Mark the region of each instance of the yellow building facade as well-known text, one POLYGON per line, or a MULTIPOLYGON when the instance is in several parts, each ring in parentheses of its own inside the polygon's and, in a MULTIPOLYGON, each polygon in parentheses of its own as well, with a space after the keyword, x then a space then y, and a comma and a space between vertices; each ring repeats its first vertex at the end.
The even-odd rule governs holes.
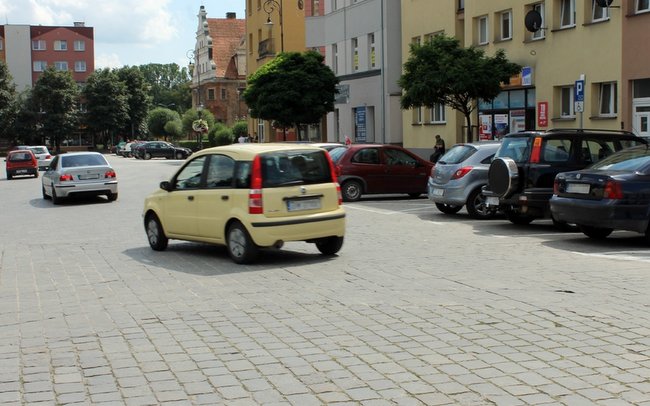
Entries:
MULTIPOLYGON (((626 120, 620 106, 627 105, 621 99, 623 47, 622 37, 625 8, 603 8, 594 0, 550 0, 532 1, 510 0, 402 0, 403 63, 409 58, 409 43, 426 41, 429 36, 441 33, 458 38, 465 47, 473 46, 483 49, 490 57, 499 49, 503 49, 508 59, 524 67, 521 74, 504 87, 502 94, 493 101, 477 101, 477 107, 472 116, 473 140, 497 138, 503 133, 521 130, 544 130, 552 128, 572 128, 631 129, 631 119, 626 120), (533 32, 525 26, 526 18, 534 20, 535 11, 541 19, 541 28, 533 32), (581 87, 577 80, 584 80, 583 103, 576 104, 576 86, 581 87)), ((449 146, 466 140, 464 116, 449 108, 440 106, 436 109, 416 109, 403 111, 404 146, 420 152, 430 151, 434 144, 434 136, 439 133, 449 146)))

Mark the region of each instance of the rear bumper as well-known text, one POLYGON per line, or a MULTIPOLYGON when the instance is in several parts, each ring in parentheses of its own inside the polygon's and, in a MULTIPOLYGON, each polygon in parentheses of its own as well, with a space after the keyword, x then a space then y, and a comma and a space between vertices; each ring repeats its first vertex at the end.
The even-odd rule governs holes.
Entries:
POLYGON ((271 246, 280 241, 303 241, 320 238, 334 236, 343 237, 345 233, 345 212, 342 207, 332 212, 322 213, 291 218, 274 219, 250 222, 249 230, 252 238, 257 245, 262 246, 271 246))
POLYGON ((603 228, 609 228, 617 230, 624 230, 645 233, 648 228, 649 209, 647 205, 622 205, 615 201, 583 200, 564 198, 555 196, 551 199, 550 208, 554 218, 558 220, 581 225, 603 228))
POLYGON ((471 189, 464 185, 452 185, 448 184, 444 185, 440 185, 433 182, 429 179, 427 186, 427 193, 429 200, 435 203, 458 205, 465 205, 467 198, 467 194, 471 189))
POLYGON ((490 207, 497 207, 502 211, 511 211, 527 215, 532 217, 543 218, 550 217, 549 202, 553 194, 552 189, 540 188, 535 189, 529 189, 521 193, 513 195, 507 198, 500 197, 495 193, 487 189, 483 189, 483 193, 486 198, 486 205, 490 207))
POLYGON ((17 168, 13 169, 9 169, 6 171, 7 175, 14 176, 18 176, 37 175, 38 173, 38 169, 36 168, 17 168))
POLYGON ((90 195, 101 195, 110 193, 115 195, 118 191, 118 185, 117 181, 111 181, 107 182, 63 185, 54 185, 58 197, 66 197, 77 194, 90 195))

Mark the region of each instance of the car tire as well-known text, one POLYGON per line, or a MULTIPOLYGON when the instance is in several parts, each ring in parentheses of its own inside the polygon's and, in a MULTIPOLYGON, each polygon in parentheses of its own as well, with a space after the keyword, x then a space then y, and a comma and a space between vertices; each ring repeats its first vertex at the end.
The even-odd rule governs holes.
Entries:
POLYGON ((342 194, 344 201, 352 202, 360 200, 362 193, 362 185, 359 181, 353 180, 349 180, 343 183, 341 188, 342 194))
POLYGON ((176 159, 184 159, 183 153, 179 152, 177 152, 176 155, 176 159))
POLYGON ((238 264, 247 264, 253 262, 259 253, 259 249, 252 239, 244 226, 239 222, 234 222, 229 226, 227 233, 227 249, 230 256, 233 261, 238 264))
POLYGON ((580 230, 588 237, 594 239, 598 240, 602 240, 609 236, 613 231, 613 229, 607 228, 596 227, 583 225, 579 225, 580 230))
POLYGON ((11 174, 7 174, 7 180, 12 180, 13 176, 11 174))
POLYGON ((33 177, 34 175, 34 178, 38 178, 39 176, 38 169, 35 173, 34 171, 33 177))
POLYGON ((493 218, 497 212, 497 208, 491 208, 486 205, 486 198, 482 192, 482 187, 478 187, 471 192, 466 202, 466 208, 470 217, 474 219, 478 219, 480 220, 493 218))
POLYGON ((146 152, 145 151, 144 158, 146 160, 150 160, 152 157, 150 153, 146 152))
POLYGON ((507 211, 505 214, 507 219, 513 224, 518 225, 527 225, 531 223, 534 219, 533 217, 514 212, 515 211, 507 211))
POLYGON ((316 241, 316 245, 317 249, 321 252, 321 254, 329 256, 334 255, 340 250, 343 244, 344 237, 332 236, 334 237, 328 237, 319 239, 316 241))
POLYGON ((109 202, 112 202, 117 200, 118 198, 118 193, 110 193, 106 195, 109 202))
POLYGON ((408 193, 408 196, 411 198, 416 198, 420 197, 422 193, 408 193))
POLYGON ((519 183, 519 170, 516 163, 513 159, 505 157, 501 157, 499 158, 495 158, 490 165, 488 173, 489 185, 491 191, 502 197, 508 197, 514 193, 518 189, 519 183))
POLYGON ((436 206, 439 211, 445 214, 455 214, 459 212, 462 208, 462 205, 454 205, 442 203, 435 203, 436 206))
POLYGON ((46 194, 46 191, 43 185, 42 187, 42 196, 44 200, 50 200, 51 198, 50 196, 46 194))
POLYGON ((148 241, 151 248, 156 251, 163 251, 167 248, 168 244, 168 239, 165 234, 162 226, 158 218, 155 214, 150 214, 146 216, 145 224, 145 228, 147 236, 148 241))
POLYGON ((57 205, 61 203, 62 199, 62 198, 57 196, 56 191, 54 187, 54 185, 52 185, 52 200, 53 204, 57 205))

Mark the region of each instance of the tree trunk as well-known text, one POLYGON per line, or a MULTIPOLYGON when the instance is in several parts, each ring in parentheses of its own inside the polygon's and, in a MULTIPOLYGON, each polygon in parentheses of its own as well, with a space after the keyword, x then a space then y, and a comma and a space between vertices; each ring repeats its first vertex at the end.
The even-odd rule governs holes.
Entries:
POLYGON ((473 134, 471 126, 471 113, 466 113, 465 115, 467 127, 467 142, 469 143, 473 142, 473 134))

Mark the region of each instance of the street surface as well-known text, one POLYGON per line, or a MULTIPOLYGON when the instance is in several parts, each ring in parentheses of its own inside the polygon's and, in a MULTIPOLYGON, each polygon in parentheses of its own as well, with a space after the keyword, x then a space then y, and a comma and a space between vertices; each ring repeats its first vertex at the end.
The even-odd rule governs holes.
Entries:
POLYGON ((546 221, 519 228, 501 219, 482 222, 469 219, 464 210, 455 216, 442 215, 426 198, 374 197, 347 205, 347 239, 338 257, 323 258, 312 244, 289 243, 281 250, 265 251, 254 266, 236 266, 221 247, 173 241, 165 252, 154 252, 147 244, 141 217, 143 199, 182 164, 174 160, 139 160, 108 156, 118 173, 119 199, 111 204, 102 197, 55 205, 41 198, 40 179, 5 180, 4 161, 0 173, 0 405, 313 405, 650 405, 650 249, 637 234, 618 232, 604 242, 595 242, 578 233, 559 233, 546 221))

